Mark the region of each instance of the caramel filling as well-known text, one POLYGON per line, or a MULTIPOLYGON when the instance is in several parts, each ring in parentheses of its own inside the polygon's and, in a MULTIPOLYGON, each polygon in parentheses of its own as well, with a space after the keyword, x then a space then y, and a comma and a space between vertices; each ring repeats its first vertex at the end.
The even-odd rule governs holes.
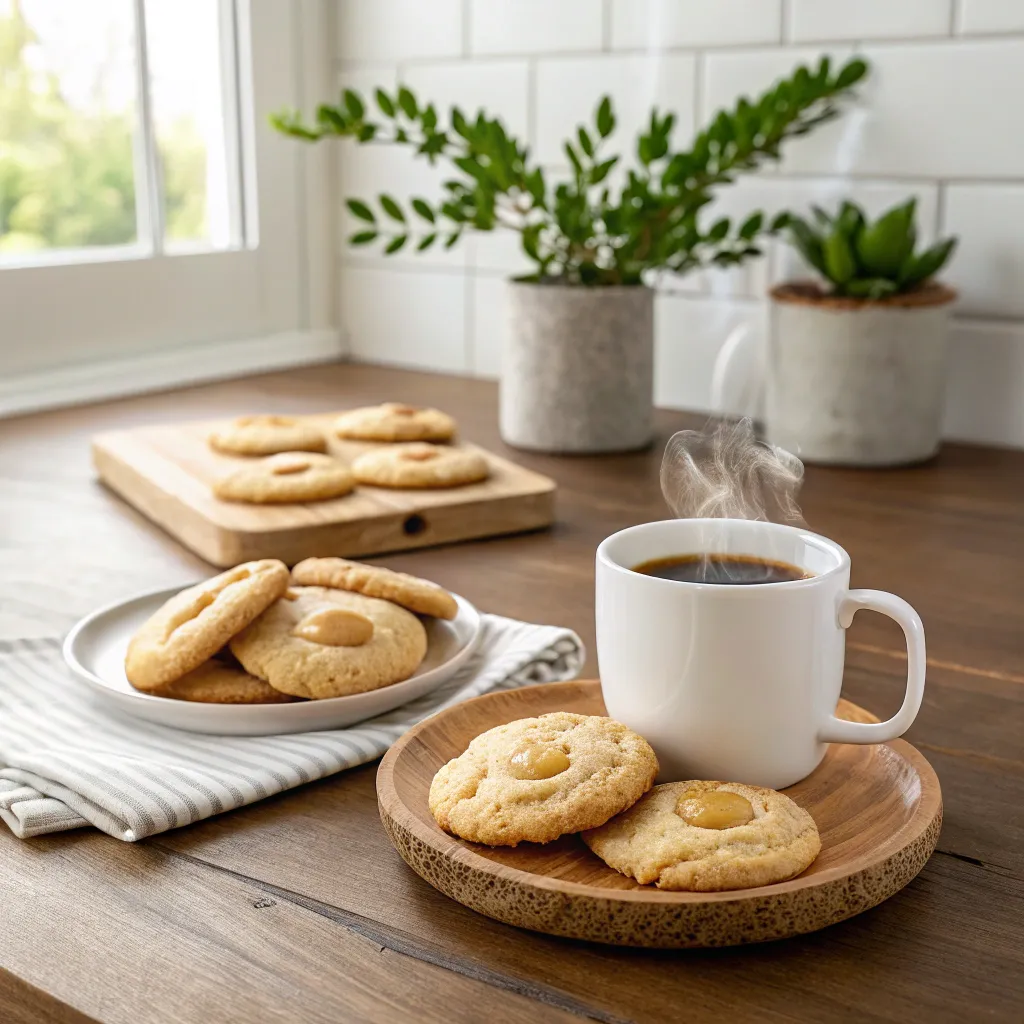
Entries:
POLYGON ((403 416, 412 416, 418 413, 419 409, 409 405, 398 403, 391 403, 388 407, 388 411, 393 414, 403 416))
POLYGON ((298 456, 276 459, 272 467, 271 471, 273 475, 286 475, 304 472, 310 469, 311 465, 308 459, 298 456))
POLYGON ((328 607, 316 610, 299 622, 292 631, 293 635, 311 642, 327 646, 356 647, 366 644, 373 637, 374 627, 370 619, 358 613, 339 608, 328 607))
POLYGON ((275 426, 293 426, 296 422, 293 417, 274 415, 257 415, 241 417, 236 421, 236 425, 241 427, 258 425, 275 426))
POLYGON ((735 793, 721 790, 702 792, 691 791, 684 793, 677 803, 676 812, 687 823, 696 827, 717 830, 732 828, 749 823, 754 817, 753 807, 747 799, 735 793))
POLYGON ((513 776, 522 780, 541 780, 551 778, 567 770, 570 766, 570 761, 566 753, 555 747, 528 746, 518 750, 510 757, 510 769, 513 776))
POLYGON ((421 448, 403 451, 399 457, 405 461, 424 462, 437 458, 439 453, 434 449, 430 447, 421 448))

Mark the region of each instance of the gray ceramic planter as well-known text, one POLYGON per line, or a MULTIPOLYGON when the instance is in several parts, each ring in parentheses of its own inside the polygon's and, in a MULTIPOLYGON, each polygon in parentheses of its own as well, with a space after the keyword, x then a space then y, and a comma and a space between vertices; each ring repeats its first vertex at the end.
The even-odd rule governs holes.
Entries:
POLYGON ((647 445, 653 437, 653 292, 644 286, 605 288, 508 282, 510 321, 503 350, 500 390, 500 426, 502 438, 514 447, 556 453, 597 453, 633 450, 647 445))
POLYGON ((937 454, 941 441, 949 311, 955 292, 937 284, 915 293, 878 301, 815 297, 803 285, 785 285, 774 289, 766 382, 766 439, 809 462, 855 466, 893 466, 921 462, 937 454))

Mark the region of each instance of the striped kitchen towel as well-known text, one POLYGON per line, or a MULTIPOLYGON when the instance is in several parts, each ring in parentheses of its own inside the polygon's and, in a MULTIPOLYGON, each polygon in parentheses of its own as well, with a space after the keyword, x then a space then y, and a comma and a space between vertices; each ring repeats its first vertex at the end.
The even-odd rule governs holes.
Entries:
POLYGON ((0 642, 0 815, 17 836, 24 838, 92 825, 123 841, 133 841, 220 813, 377 758, 410 727, 431 714, 483 693, 531 684, 575 678, 584 662, 582 641, 570 630, 484 615, 482 639, 472 659, 444 686, 391 712, 344 729, 268 737, 228 737, 199 735, 117 716, 94 704, 64 664, 59 640, 45 639, 0 642))

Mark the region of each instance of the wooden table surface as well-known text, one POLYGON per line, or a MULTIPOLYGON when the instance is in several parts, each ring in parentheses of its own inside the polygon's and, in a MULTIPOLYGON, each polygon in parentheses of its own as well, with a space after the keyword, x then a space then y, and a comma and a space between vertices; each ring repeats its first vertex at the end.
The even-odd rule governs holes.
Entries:
MULTIPOLYGON (((938 851, 915 882, 878 908, 819 933, 762 946, 705 952, 624 950, 549 938, 498 924, 446 899, 409 870, 390 846, 377 817, 373 764, 132 846, 90 830, 20 841, 0 826, 0 1020, 145 1022, 382 1021, 737 1021, 1018 1021, 1024 1018, 1024 453, 951 445, 928 467, 882 473, 809 469, 802 499, 808 525, 844 545, 853 558, 853 585, 892 590, 916 605, 926 625, 931 666, 923 708, 908 738, 927 754, 941 779, 947 811, 938 851)), ((458 416, 466 436, 498 451, 495 387, 491 383, 343 364, 304 369, 0 423, 0 638, 61 635, 89 607, 127 592, 192 579, 206 567, 92 480, 87 439, 100 429, 255 411, 322 411, 390 399, 438 405, 458 416)), ((661 413, 656 446, 645 454, 598 458, 559 458, 507 453, 559 481, 558 522, 550 531, 386 557, 381 562, 435 579, 495 613, 574 627, 593 651, 593 551, 601 538, 629 524, 666 517, 658 486, 659 451, 671 431, 698 422, 680 413, 661 413)), ((891 621, 865 613, 850 632, 844 696, 884 716, 903 699, 904 641, 891 621)))

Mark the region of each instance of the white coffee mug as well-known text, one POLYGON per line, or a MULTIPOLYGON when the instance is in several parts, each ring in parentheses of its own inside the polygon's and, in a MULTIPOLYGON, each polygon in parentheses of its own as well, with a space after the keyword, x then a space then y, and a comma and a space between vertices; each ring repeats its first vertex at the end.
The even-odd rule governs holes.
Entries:
POLYGON ((906 601, 885 592, 849 589, 850 557, 838 544, 803 529, 765 522, 723 519, 677 519, 639 525, 611 535, 598 547, 596 570, 596 625, 600 678, 608 713, 644 736, 654 747, 661 765, 659 780, 715 779, 784 789, 809 775, 822 760, 829 742, 872 744, 897 738, 911 726, 923 701, 926 667, 924 631, 920 617, 906 601), (907 690, 901 709, 889 720, 876 724, 854 723, 834 717, 843 679, 846 629, 859 608, 873 609, 893 618, 904 630, 908 653, 907 690), (633 567, 648 560, 705 553, 750 556, 788 563, 813 575, 795 581, 750 585, 682 582, 634 572, 633 567))

